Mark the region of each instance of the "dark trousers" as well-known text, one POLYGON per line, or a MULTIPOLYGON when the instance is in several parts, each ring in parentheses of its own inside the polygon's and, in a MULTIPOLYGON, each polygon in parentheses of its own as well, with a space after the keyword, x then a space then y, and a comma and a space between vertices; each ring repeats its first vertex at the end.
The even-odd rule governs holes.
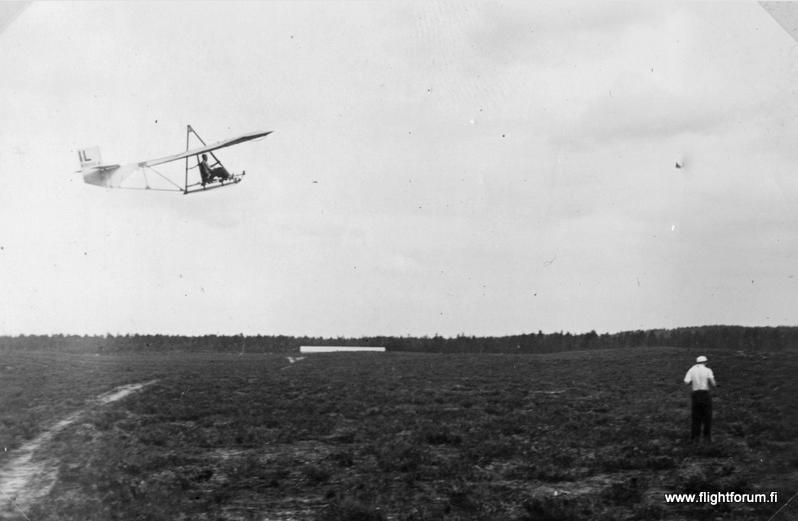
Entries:
POLYGON ((707 441, 711 441, 712 405, 711 399, 709 391, 700 391, 692 391, 692 412, 691 417, 692 421, 691 428, 691 440, 696 441, 703 432, 703 436, 707 441))
POLYGON ((225 168, 220 166, 215 168, 211 169, 208 177, 208 181, 212 181, 214 178, 225 179, 225 180, 231 177, 229 173, 225 168))

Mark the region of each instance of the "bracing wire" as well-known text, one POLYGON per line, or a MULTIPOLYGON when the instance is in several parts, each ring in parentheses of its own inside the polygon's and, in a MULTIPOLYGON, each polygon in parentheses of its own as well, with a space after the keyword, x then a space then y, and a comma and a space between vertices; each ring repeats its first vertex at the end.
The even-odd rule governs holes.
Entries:
MULTIPOLYGON (((178 190, 183 191, 183 188, 173 181, 166 176, 162 174, 151 166, 146 167, 148 168, 154 172, 159 176, 177 188, 178 190)), ((146 178, 146 173, 145 175, 145 180, 146 178)))

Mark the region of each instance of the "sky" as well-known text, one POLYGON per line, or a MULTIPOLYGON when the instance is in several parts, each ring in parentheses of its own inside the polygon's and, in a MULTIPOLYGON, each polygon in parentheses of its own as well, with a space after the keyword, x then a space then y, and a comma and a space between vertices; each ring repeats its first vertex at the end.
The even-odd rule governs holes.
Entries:
MULTIPOLYGON (((328 336, 405 335, 503 335, 542 331, 601 332, 711 324, 795 325, 798 306, 798 179, 794 168, 798 155, 798 43, 759 3, 329 2, 86 2, 5 3, 0 10, 0 334, 70 333, 277 334, 328 336), (218 152, 228 169, 248 172, 240 185, 198 194, 106 189, 82 183, 77 151, 99 145, 104 162, 125 164, 182 152, 188 123, 209 143, 255 130, 274 130, 269 137, 218 152)), ((184 166, 178 162, 159 171, 180 182, 184 166)))

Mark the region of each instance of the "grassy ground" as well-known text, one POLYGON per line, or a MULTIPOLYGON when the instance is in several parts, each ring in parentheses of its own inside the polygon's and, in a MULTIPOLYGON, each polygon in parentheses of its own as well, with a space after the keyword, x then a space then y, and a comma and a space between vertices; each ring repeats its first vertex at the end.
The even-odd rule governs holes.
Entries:
POLYGON ((715 394, 715 443, 696 447, 688 444, 689 394, 681 379, 697 353, 671 348, 644 349, 519 356, 503 355, 338 354, 310 356, 292 366, 283 356, 205 354, 75 355, 5 352, 0 360, 0 441, 10 452, 0 453, 0 466, 19 445, 98 395, 118 385, 157 379, 156 383, 121 401, 87 410, 80 420, 57 434, 41 455, 58 462, 58 480, 48 496, 25 514, 35 520, 289 520, 475 520, 680 519, 767 520, 798 488, 798 414, 796 410, 798 354, 706 353, 721 386, 715 394), (666 505, 665 492, 780 492, 779 504, 666 505))

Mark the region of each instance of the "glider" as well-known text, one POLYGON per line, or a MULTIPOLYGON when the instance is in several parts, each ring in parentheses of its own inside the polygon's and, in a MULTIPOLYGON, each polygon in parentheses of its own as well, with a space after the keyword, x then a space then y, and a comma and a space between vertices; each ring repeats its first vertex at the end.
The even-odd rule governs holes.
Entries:
POLYGON ((246 172, 231 174, 216 156, 214 151, 268 136, 273 131, 256 131, 207 145, 189 124, 187 128, 186 151, 154 159, 124 165, 114 164, 102 164, 99 148, 95 147, 78 150, 81 168, 78 172, 82 174, 85 183, 109 188, 140 189, 122 185, 124 181, 137 172, 143 173, 146 185, 143 189, 178 191, 188 194, 236 184, 241 181, 246 172), (157 166, 181 160, 185 158, 185 177, 182 186, 153 168, 157 166), (145 174, 149 170, 172 184, 176 188, 151 188, 145 174), (189 149, 191 133, 202 143, 201 147, 189 149), (199 169, 199 180, 194 176, 189 180, 189 169, 199 169), (188 166, 191 158, 195 158, 196 166, 188 166), (208 154, 214 159, 210 165, 207 160, 208 154))

